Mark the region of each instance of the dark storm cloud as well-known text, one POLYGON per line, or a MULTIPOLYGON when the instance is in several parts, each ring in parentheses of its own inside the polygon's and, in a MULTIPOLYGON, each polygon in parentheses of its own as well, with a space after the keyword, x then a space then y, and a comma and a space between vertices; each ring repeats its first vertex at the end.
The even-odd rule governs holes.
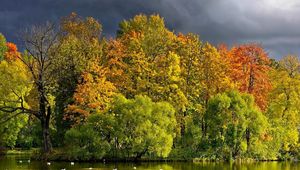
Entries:
POLYGON ((83 16, 91 16, 100 20, 103 26, 105 36, 114 36, 120 21, 130 18, 137 14, 142 13, 150 14, 155 13, 159 14, 164 17, 169 28, 178 32, 193 32, 199 34, 201 39, 217 44, 222 42, 230 44, 249 42, 257 42, 262 44, 272 56, 278 58, 289 53, 300 55, 300 31, 299 27, 300 21, 300 3, 295 0, 0 0, 0 31, 6 36, 9 41, 17 42, 17 33, 23 28, 33 24, 39 24, 48 20, 53 21, 58 21, 61 17, 69 14, 74 11, 83 16))

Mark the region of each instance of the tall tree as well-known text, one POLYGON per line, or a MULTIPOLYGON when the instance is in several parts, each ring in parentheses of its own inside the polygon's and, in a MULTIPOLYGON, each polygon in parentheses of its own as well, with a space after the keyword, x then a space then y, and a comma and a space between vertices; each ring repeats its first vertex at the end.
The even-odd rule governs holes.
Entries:
POLYGON ((77 123, 85 122, 88 116, 93 113, 98 113, 105 110, 108 106, 111 101, 114 94, 116 90, 114 85, 110 82, 106 80, 106 69, 96 64, 100 62, 94 61, 90 61, 90 65, 85 72, 82 73, 82 82, 80 82, 76 88, 76 92, 74 94, 74 103, 70 104, 67 109, 68 115, 64 118, 71 119, 74 123, 79 124, 77 123))
MULTIPOLYGON (((199 104, 200 102, 202 106, 205 112, 208 106, 208 102, 211 97, 226 90, 230 89, 234 87, 230 77, 228 73, 229 71, 229 63, 227 59, 228 58, 222 58, 220 54, 217 49, 210 44, 209 43, 205 43, 201 46, 200 50, 201 50, 199 58, 199 71, 198 69, 199 74, 198 77, 200 86, 198 86, 199 90, 199 98, 200 96, 199 104)), ((201 124, 203 136, 205 136, 207 127, 204 116, 202 115, 201 114, 202 120, 201 124)))
POLYGON ((55 116, 57 132, 56 136, 56 140, 61 141, 57 144, 62 144, 65 132, 73 123, 64 119, 65 115, 65 110, 69 104, 74 103, 73 96, 76 90, 77 84, 80 83, 82 77, 81 76, 84 71, 87 71, 88 63, 91 63, 90 60, 94 60, 100 58, 102 55, 102 49, 103 43, 101 43, 100 34, 101 36, 102 26, 98 21, 91 17, 84 18, 79 16, 75 13, 71 13, 70 15, 61 19, 60 26, 59 47, 56 54, 53 58, 51 69, 53 74, 55 77, 55 89, 54 93, 55 99, 55 116))
POLYGON ((31 84, 33 88, 31 91, 36 93, 34 95, 37 101, 36 107, 31 108, 25 105, 24 96, 20 93, 16 92, 15 96, 19 96, 17 101, 20 103, 16 106, 9 106, 4 103, 0 106, 0 109, 5 112, 11 112, 26 113, 34 116, 41 121, 43 145, 42 149, 44 153, 48 153, 52 151, 52 147, 49 128, 52 111, 51 93, 53 88, 52 83, 54 77, 51 73, 49 68, 52 63, 51 59, 57 47, 57 33, 54 24, 47 23, 46 25, 42 26, 34 26, 30 29, 25 31, 23 38, 25 46, 26 53, 21 57, 17 56, 22 62, 25 66, 26 71, 28 71, 31 79, 31 84))
POLYGON ((30 75, 28 71, 25 66, 19 58, 10 59, 5 57, 4 60, 0 61, 0 146, 7 146, 13 148, 18 137, 18 133, 19 133, 22 127, 24 127, 27 121, 30 114, 22 107, 28 107, 28 103, 25 101, 32 87, 30 80, 30 75), (27 112, 28 114, 22 114, 27 112))
POLYGON ((268 125, 266 117, 259 110, 255 105, 254 101, 252 96, 248 94, 241 94, 237 91, 229 91, 227 92, 218 94, 209 100, 208 109, 205 115, 208 125, 210 145, 211 145, 212 149, 216 150, 217 157, 225 156, 225 159, 237 158, 238 157, 250 150, 251 146, 255 146, 256 145, 255 141, 260 140, 260 142, 263 142, 260 137, 266 133, 266 129, 268 125))
POLYGON ((130 63, 127 61, 130 60, 131 56, 126 54, 127 47, 125 45, 122 41, 113 39, 111 39, 105 43, 103 50, 103 55, 101 61, 100 61, 102 66, 106 68, 108 70, 106 74, 107 80, 114 83, 115 86, 118 92, 126 96, 127 97, 132 97, 132 93, 134 90, 132 86, 132 83, 129 72, 130 68, 129 69, 130 63))
MULTIPOLYGON (((200 71, 199 73, 200 63, 200 50, 202 43, 197 35, 191 34, 186 35, 179 33, 176 40, 176 52, 180 59, 180 77, 181 79, 179 87, 181 89, 182 93, 186 98, 186 109, 182 111, 182 114, 177 115, 178 126, 180 124, 181 136, 184 136, 186 130, 187 118, 191 115, 195 117, 202 113, 202 106, 200 102, 200 81, 199 77, 200 71)), ((199 122, 200 126, 201 126, 200 120, 199 122)))
POLYGON ((201 86, 199 87, 200 89, 201 98, 203 99, 203 105, 206 107, 211 96, 212 96, 225 91, 234 87, 231 78, 228 73, 230 70, 229 62, 227 58, 222 58, 220 54, 216 48, 210 44, 205 42, 201 48, 201 50, 199 70, 200 73, 199 78, 201 86))
POLYGON ((183 79, 181 75, 181 58, 178 54, 178 43, 177 36, 165 27, 164 19, 157 15, 145 16, 147 15, 138 15, 131 19, 121 22, 120 25, 117 36, 116 41, 111 41, 114 45, 110 46, 112 51, 106 60, 114 63, 115 71, 110 75, 115 75, 107 78, 116 85, 127 98, 132 98, 136 95, 142 94, 150 97, 154 101, 167 101, 175 107, 176 111, 176 116, 181 128, 185 125, 182 117, 188 103, 185 95, 181 86, 183 79), (113 79, 118 76, 120 78, 113 79))
POLYGON ((300 72, 299 70, 300 62, 297 56, 287 56, 279 61, 279 67, 271 72, 272 82, 273 89, 270 94, 270 105, 268 108, 268 114, 270 121, 273 125, 273 130, 272 136, 277 146, 273 148, 278 150, 280 150, 283 155, 287 153, 292 153, 293 149, 297 147, 297 143, 299 139, 299 133, 298 129, 299 125, 299 121, 300 109, 299 110, 300 100, 299 96, 300 94, 300 72))
POLYGON ((201 50, 202 43, 199 39, 199 37, 193 34, 189 34, 185 35, 180 33, 178 36, 177 41, 177 46, 176 51, 180 58, 180 62, 181 76, 183 80, 181 82, 180 88, 181 88, 188 101, 188 107, 191 108, 195 107, 195 103, 201 103, 199 102, 200 98, 200 86, 200 81, 199 76, 200 72, 200 68, 201 60, 200 62, 201 50))
POLYGON ((25 46, 26 51, 28 55, 22 59, 28 70, 30 71, 34 87, 37 91, 38 106, 38 110, 32 111, 36 117, 40 120, 42 128, 43 150, 46 154, 52 151, 52 145, 51 141, 49 128, 51 117, 52 112, 51 103, 51 95, 53 87, 54 76, 51 72, 52 59, 57 49, 57 41, 58 33, 55 29, 55 24, 48 23, 43 26, 35 26, 31 28, 31 30, 26 31, 23 38, 25 46))
POLYGON ((271 89, 270 79, 268 75, 270 68, 270 62, 267 54, 261 46, 257 44, 245 44, 243 45, 235 46, 229 51, 228 56, 231 64, 231 68, 230 73, 232 80, 237 84, 238 88, 241 92, 246 92, 254 95, 255 101, 259 107, 263 110, 265 110, 267 106, 267 98, 268 94, 271 89))

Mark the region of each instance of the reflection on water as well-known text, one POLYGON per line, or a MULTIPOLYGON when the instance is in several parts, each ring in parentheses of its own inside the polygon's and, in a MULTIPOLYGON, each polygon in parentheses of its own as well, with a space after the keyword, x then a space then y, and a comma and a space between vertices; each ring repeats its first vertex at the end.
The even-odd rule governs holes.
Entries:
POLYGON ((180 162, 150 163, 116 163, 118 164, 110 163, 81 163, 77 162, 73 165, 69 162, 52 162, 47 166, 47 162, 33 161, 29 161, 28 156, 10 155, 11 156, 0 157, 0 170, 59 170, 63 169, 70 170, 82 170, 86 169, 101 170, 111 170, 115 169, 122 170, 175 170, 216 170, 225 169, 244 170, 287 170, 300 169, 300 163, 284 162, 270 162, 248 163, 239 164, 231 163, 194 163, 180 162))

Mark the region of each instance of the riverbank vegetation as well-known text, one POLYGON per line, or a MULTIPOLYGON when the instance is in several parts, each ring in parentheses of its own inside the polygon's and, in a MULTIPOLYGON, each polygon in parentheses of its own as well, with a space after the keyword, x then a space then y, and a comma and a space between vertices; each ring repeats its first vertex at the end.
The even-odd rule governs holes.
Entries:
POLYGON ((121 22, 114 38, 107 39, 101 35, 102 25, 92 17, 83 18, 73 13, 69 16, 62 18, 59 24, 49 23, 24 30, 22 35, 24 52, 19 52, 15 44, 7 42, 4 36, 0 35, 0 144, 1 148, 31 148, 40 147, 42 158, 46 159, 56 154, 59 149, 60 159, 79 160, 121 159, 133 160, 148 159, 152 160, 165 159, 184 160, 196 158, 200 160, 278 160, 297 159, 300 153, 299 148, 300 61, 297 56, 289 55, 279 60, 272 59, 259 43, 234 44, 231 48, 223 44, 215 46, 200 39, 198 35, 191 33, 184 34, 169 30, 165 25, 163 18, 157 15, 138 15, 133 18, 121 22))

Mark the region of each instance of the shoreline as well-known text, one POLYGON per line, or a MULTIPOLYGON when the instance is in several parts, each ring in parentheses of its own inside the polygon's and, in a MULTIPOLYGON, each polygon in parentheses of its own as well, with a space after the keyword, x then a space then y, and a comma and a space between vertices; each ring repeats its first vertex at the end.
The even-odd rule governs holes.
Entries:
POLYGON ((158 158, 143 158, 139 159, 129 158, 113 158, 109 157, 98 159, 81 160, 77 159, 71 159, 66 156, 67 155, 60 153, 62 152, 57 152, 57 148, 56 150, 55 148, 53 153, 47 156, 47 159, 41 159, 40 153, 38 148, 26 149, 18 148, 14 148, 16 149, 8 149, 5 154, 1 155, 0 156, 24 155, 28 155, 31 159, 36 160, 62 162, 68 162, 72 161, 76 162, 89 163, 95 162, 100 163, 116 163, 114 162, 123 163, 129 163, 133 162, 140 163, 145 163, 150 162, 148 163, 163 162, 182 162, 203 163, 226 163, 230 162, 234 163, 238 163, 271 162, 297 162, 299 161, 295 159, 293 160, 287 160, 273 159, 261 160, 249 158, 238 159, 234 160, 220 160, 205 158, 190 158, 186 159, 174 158, 164 158, 166 159, 158 158))

